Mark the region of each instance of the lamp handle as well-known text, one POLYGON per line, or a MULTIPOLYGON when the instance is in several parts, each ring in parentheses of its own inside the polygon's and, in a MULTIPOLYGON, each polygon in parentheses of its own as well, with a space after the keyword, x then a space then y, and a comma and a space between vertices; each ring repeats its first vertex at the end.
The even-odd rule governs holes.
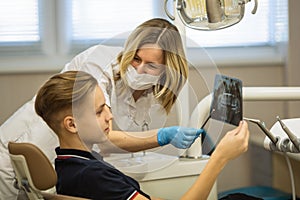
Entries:
POLYGON ((164 3, 164 9, 166 14, 171 20, 175 20, 175 17, 172 15, 171 14, 168 10, 167 6, 168 0, 165 0, 164 3))
POLYGON ((256 13, 258 5, 258 1, 257 0, 253 0, 255 1, 255 3, 254 7, 251 13, 254 14, 256 13))
MULTIPOLYGON (((253 9, 251 13, 254 14, 256 13, 258 5, 258 0, 254 0, 255 2, 254 8, 253 9)), ((240 0, 239 3, 239 5, 243 5, 251 1, 252 0, 240 0)))

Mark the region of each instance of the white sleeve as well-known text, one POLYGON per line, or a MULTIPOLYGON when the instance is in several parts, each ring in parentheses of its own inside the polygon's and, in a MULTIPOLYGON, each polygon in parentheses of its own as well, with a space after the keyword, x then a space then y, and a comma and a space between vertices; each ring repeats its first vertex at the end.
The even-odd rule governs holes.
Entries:
POLYGON ((81 67, 86 61, 92 53, 98 46, 98 45, 94 46, 93 46, 77 55, 69 62, 65 64, 65 66, 61 72, 69 71, 74 70, 80 70, 81 67))
POLYGON ((111 106, 110 99, 110 94, 112 87, 113 76, 112 67, 111 63, 115 62, 117 56, 122 49, 121 47, 114 47, 101 45, 97 45, 90 48, 79 54, 70 61, 72 62, 67 63, 62 71, 75 70, 79 70, 84 71, 94 76, 97 80, 99 85, 102 89, 106 100, 106 104, 111 106))

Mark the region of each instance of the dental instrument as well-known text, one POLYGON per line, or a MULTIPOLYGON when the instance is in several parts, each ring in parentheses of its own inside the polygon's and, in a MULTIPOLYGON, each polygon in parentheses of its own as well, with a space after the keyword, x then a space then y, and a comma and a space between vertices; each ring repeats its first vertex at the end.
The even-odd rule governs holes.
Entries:
POLYGON ((213 109, 212 111, 208 116, 204 122, 201 127, 201 129, 204 129, 205 126, 211 117, 211 113, 212 113, 216 110, 213 109))
POLYGON ((243 119, 250 122, 257 124, 260 128, 265 134, 273 143, 274 144, 276 145, 277 141, 278 143, 278 138, 277 138, 266 128, 265 123, 260 120, 256 119, 245 118, 245 116, 243 119))
POLYGON ((259 127, 265 134, 270 140, 267 149, 274 151, 287 152, 300 152, 299 150, 294 147, 295 145, 293 144, 292 146, 290 138, 287 138, 278 136, 274 136, 269 129, 266 128, 265 123, 260 120, 247 118, 244 117, 244 120, 257 124, 259 127))
POLYGON ((296 149, 300 152, 300 144, 299 140, 296 135, 293 134, 290 130, 280 118, 281 117, 277 116, 277 120, 280 124, 285 133, 286 133, 291 141, 294 145, 296 149))

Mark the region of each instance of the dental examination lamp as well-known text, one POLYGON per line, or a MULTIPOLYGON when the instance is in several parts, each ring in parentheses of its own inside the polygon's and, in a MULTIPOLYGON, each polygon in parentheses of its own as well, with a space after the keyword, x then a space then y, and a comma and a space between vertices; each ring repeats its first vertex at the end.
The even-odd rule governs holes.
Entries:
MULTIPOLYGON (((177 10, 178 15, 184 25, 190 28, 198 30, 206 30, 204 31, 213 30, 217 30, 226 28, 236 24, 241 21, 244 16, 245 8, 245 4, 252 0, 173 0, 176 1, 175 6, 175 10, 177 10)), ((175 17, 167 10, 168 0, 165 0, 164 4, 164 8, 167 15, 170 19, 175 20, 175 17)), ((252 14, 255 14, 257 9, 258 2, 259 1, 255 0, 255 5, 252 11, 252 14)))

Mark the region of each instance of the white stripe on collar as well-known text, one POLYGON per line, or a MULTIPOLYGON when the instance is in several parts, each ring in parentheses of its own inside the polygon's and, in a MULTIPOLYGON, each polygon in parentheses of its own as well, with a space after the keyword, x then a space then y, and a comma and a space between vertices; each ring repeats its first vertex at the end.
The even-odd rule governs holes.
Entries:
POLYGON ((83 159, 87 160, 91 160, 88 158, 76 155, 70 155, 72 154, 68 155, 58 155, 57 157, 63 156, 64 157, 74 157, 83 159))

